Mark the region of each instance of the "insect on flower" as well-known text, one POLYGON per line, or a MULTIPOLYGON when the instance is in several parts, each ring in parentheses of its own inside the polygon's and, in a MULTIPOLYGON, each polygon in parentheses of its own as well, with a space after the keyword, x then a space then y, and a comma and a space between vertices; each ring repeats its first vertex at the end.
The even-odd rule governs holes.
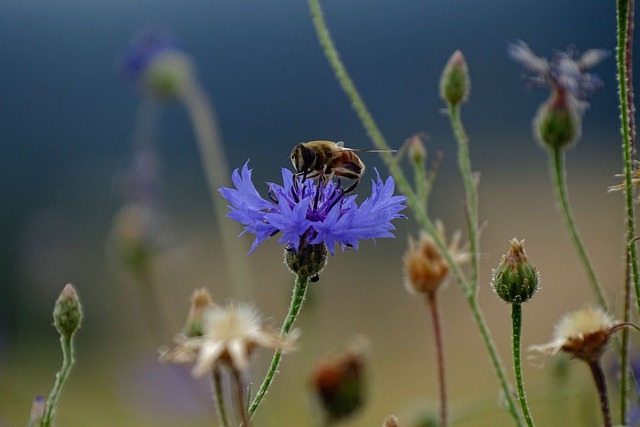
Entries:
POLYGON ((296 172, 294 182, 297 186, 297 178, 302 176, 302 183, 308 178, 317 178, 324 184, 328 183, 334 176, 342 177, 354 180, 352 184, 343 191, 348 194, 357 187, 365 170, 364 164, 355 152, 393 152, 397 150, 357 149, 346 148, 343 141, 336 142, 321 140, 317 141, 304 142, 295 146, 291 152, 290 157, 296 172))

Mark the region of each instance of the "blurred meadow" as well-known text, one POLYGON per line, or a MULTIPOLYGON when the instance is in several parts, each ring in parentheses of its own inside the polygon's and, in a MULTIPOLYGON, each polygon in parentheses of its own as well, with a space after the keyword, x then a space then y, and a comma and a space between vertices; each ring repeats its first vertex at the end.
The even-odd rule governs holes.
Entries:
MULTIPOLYGON (((152 137, 159 156, 164 241, 155 263, 160 306, 169 326, 158 343, 145 319, 138 290, 116 266, 108 248, 113 219, 123 203, 118 181, 132 157, 141 92, 119 74, 118 61, 136 32, 149 27, 170 32, 194 61, 199 81, 213 100, 231 171, 249 161, 258 190, 266 196, 266 181, 280 182, 280 168, 291 168, 289 153, 297 142, 320 139, 343 140, 348 147, 372 148, 369 139, 336 82, 316 39, 306 2, 287 0, 138 0, 82 1, 3 0, 0 4, 0 195, 0 427, 25 426, 34 396, 48 394, 60 363, 60 350, 50 311, 64 284, 74 283, 84 307, 85 321, 77 336, 77 363, 61 399, 58 426, 216 426, 207 380, 191 380, 188 368, 157 363, 158 348, 182 328, 193 288, 205 286, 220 303, 234 296, 194 135, 185 107, 173 102, 160 103, 152 137)), ((594 302, 587 279, 564 228, 549 180, 547 155, 532 136, 531 121, 546 91, 524 88, 521 68, 507 57, 506 42, 522 38, 542 57, 573 44, 580 52, 592 48, 615 49, 615 8, 613 3, 545 0, 522 2, 326 0, 322 7, 341 57, 390 144, 396 149, 415 132, 426 132, 430 159, 440 150, 444 156, 430 201, 430 216, 444 219, 448 232, 465 227, 462 184, 457 170, 455 141, 438 94, 439 73, 457 48, 465 54, 472 83, 470 99, 461 112, 469 137, 473 169, 480 172, 479 202, 480 222, 488 221, 481 235, 480 301, 511 379, 509 307, 495 296, 489 285, 491 274, 514 236, 526 240, 527 252, 541 274, 541 290, 524 308, 523 347, 548 341, 557 320, 566 312, 594 302)), ((314 408, 309 392, 309 375, 314 359, 343 349, 358 335, 369 339, 366 405, 345 426, 377 426, 392 412, 408 427, 419 411, 437 409, 436 373, 429 316, 422 301, 404 290, 402 266, 408 236, 416 236, 418 227, 406 208, 407 220, 395 220, 396 238, 361 242, 359 250, 336 251, 317 283, 310 284, 310 297, 295 325, 300 328, 299 350, 284 357, 279 374, 256 416, 255 426, 311 426, 314 408)), ((622 161, 614 59, 612 55, 592 70, 605 81, 583 120, 583 137, 567 153, 569 195, 582 235, 615 315, 621 311, 623 273, 623 199, 620 193, 606 194, 607 187, 619 183, 622 161)), ((453 283, 440 295, 453 426, 513 426, 510 416, 498 407, 499 386, 460 290, 453 283)), ((524 378, 532 408, 540 425, 599 426, 598 403, 585 365, 569 361, 567 390, 557 390, 553 359, 542 369, 523 362, 524 378)), ((282 248, 275 237, 248 256, 250 283, 241 299, 252 302, 278 328, 287 310, 294 277, 282 263, 282 248)), ((361 154, 368 168, 357 192, 359 202, 369 196, 375 166, 385 178, 389 173, 376 154, 361 154)), ((259 384, 272 355, 262 348, 254 354, 253 382, 259 384)), ((248 252, 253 235, 239 237, 248 252)))

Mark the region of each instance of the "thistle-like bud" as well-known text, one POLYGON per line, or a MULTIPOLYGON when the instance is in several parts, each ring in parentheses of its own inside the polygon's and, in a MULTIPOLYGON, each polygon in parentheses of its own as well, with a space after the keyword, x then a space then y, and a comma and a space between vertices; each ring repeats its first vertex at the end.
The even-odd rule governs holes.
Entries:
POLYGON ((67 284, 63 289, 56 301, 53 312, 54 324, 60 335, 69 338, 79 329, 83 317, 82 308, 78 296, 74 288, 71 284, 67 284))
POLYGON ((204 315, 207 310, 216 306, 209 292, 205 288, 195 289, 192 295, 189 313, 185 325, 184 332, 187 337, 198 337, 204 335, 203 324, 204 315))
POLYGON ((548 147, 554 149, 558 149, 567 147, 578 139, 581 133, 581 116, 575 104, 577 101, 571 99, 571 95, 566 91, 561 89, 557 89, 552 92, 550 97, 539 109, 534 121, 534 132, 539 142, 548 147))
POLYGON ((424 140, 428 137, 425 133, 418 133, 408 138, 406 142, 408 151, 408 156, 411 162, 415 167, 419 167, 424 168, 424 163, 427 157, 427 150, 424 144, 424 140))
POLYGON ((520 241, 515 238, 510 241, 510 248, 506 255, 503 255, 502 259, 497 268, 493 271, 491 284, 494 290, 499 297, 507 303, 516 304, 520 304, 525 302, 534 295, 537 290, 539 282, 539 273, 527 256, 523 245, 524 241, 520 241))
POLYGON ((297 251, 293 248, 287 247, 284 252, 285 258, 285 264, 289 267, 290 271, 299 276, 308 277, 311 282, 315 282, 319 280, 319 274, 326 265, 328 252, 326 245, 323 243, 320 244, 306 245, 301 245, 297 251))
POLYGON ((188 55, 180 51, 176 50, 175 51, 165 52, 149 62, 148 67, 142 76, 142 83, 147 90, 154 95, 161 98, 171 98, 179 96, 184 87, 192 83, 194 74, 192 62, 188 55))
POLYGON ((327 357, 317 362, 311 374, 311 385, 318 397, 327 419, 331 422, 342 420, 352 415, 362 406, 364 399, 364 368, 365 358, 362 346, 358 345, 342 355, 327 357))
POLYGON ((440 82, 440 92, 441 98, 451 105, 457 105, 465 101, 468 97, 470 90, 470 82, 467 64, 463 55, 458 49, 450 58, 443 71, 440 82))

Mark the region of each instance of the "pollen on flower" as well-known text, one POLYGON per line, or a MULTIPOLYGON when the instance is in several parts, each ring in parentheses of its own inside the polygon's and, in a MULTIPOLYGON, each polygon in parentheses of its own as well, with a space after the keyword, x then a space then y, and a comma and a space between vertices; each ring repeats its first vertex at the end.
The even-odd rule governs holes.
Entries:
POLYGON ((607 343, 616 323, 611 316, 599 307, 588 307, 569 313, 562 318, 555 327, 553 340, 547 344, 531 346, 529 350, 545 355, 554 355, 560 351, 564 351, 577 358, 588 361, 597 360, 606 348, 607 343))
POLYGON ((243 372, 248 368, 248 358, 257 347, 279 349, 285 353, 293 350, 297 331, 292 332, 286 337, 282 337, 276 332, 265 327, 257 311, 251 306, 230 303, 223 307, 215 306, 206 309, 203 315, 202 326, 202 336, 190 337, 183 335, 176 337, 177 346, 170 350, 162 350, 160 360, 175 363, 195 363, 192 373, 194 377, 200 377, 213 370, 216 365, 221 363, 243 372))

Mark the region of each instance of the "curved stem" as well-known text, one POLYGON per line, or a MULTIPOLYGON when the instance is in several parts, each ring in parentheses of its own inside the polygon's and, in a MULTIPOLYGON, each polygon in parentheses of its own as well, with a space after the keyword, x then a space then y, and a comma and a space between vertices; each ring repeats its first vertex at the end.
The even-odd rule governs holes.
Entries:
POLYGON ((608 394, 606 386, 606 381, 602 366, 599 360, 587 362, 591 370, 600 400, 604 423, 604 427, 612 427, 612 420, 610 412, 608 394))
POLYGON ((218 189, 229 185, 231 175, 228 169, 225 153, 215 117, 214 107, 203 88, 196 81, 184 87, 180 94, 180 98, 189 113, 195 133, 203 169, 205 173, 218 228, 222 242, 225 248, 224 255, 234 289, 237 295, 246 298, 251 294, 250 285, 252 281, 250 275, 250 267, 245 255, 247 251, 242 245, 242 241, 237 238, 241 231, 237 223, 226 221, 227 208, 218 195, 218 189))
POLYGON ((228 416, 227 417, 226 405, 224 397, 222 381, 220 369, 217 364, 212 371, 212 376, 214 399, 216 402, 218 413, 218 420, 222 427, 229 427, 228 416))
MULTIPOLYGON (((289 310, 281 329, 280 335, 283 337, 289 333, 296 318, 299 313, 305 298, 308 281, 308 277, 301 276, 297 276, 295 281, 292 298, 289 310)), ((273 380, 278 369, 282 354, 280 350, 276 350, 273 357, 271 364, 265 377, 248 410, 248 416, 252 417, 265 395, 273 380)))
POLYGON ((451 123, 458 145, 458 165, 464 183, 467 219, 467 224, 469 232, 469 240, 471 259, 471 276, 470 280, 472 289, 477 290, 478 286, 479 257, 478 226, 478 209, 477 184, 474 179, 470 159, 468 137, 464 129, 460 116, 460 109, 457 105, 449 104, 449 115, 451 123))
POLYGON ((448 425, 447 406, 447 397, 445 371, 445 367, 444 348, 442 334, 442 325, 441 325, 436 292, 429 292, 426 296, 427 302, 431 313, 437 362, 439 391, 440 397, 440 427, 445 427, 448 425))
MULTIPOLYGON (((447 247, 438 234, 434 225, 427 215, 424 207, 416 196, 398 163, 393 160, 393 156, 388 153, 380 153, 383 159, 400 190, 407 198, 407 205, 414 213, 417 221, 421 228, 431 236, 450 267, 453 276, 466 298, 482 337, 501 387, 506 401, 509 413, 519 427, 523 425, 510 389, 504 368, 476 298, 477 293, 470 285, 459 266, 453 260, 447 247)), ((319 0, 308 0, 315 30, 321 46, 333 70, 340 85, 347 96, 374 145, 377 149, 388 149, 389 146, 359 94, 338 54, 330 35, 320 7, 319 0)))
POLYGON ((607 303, 601 286, 598 280, 580 235, 569 203, 565 175, 564 153, 561 148, 556 148, 551 151, 553 180, 557 196, 565 223, 570 235, 572 241, 587 274, 590 285, 599 305, 607 310, 607 303))
POLYGON ((52 389, 47 399, 45 410, 40 423, 40 427, 49 427, 53 425, 60 396, 63 388, 75 363, 74 352, 73 334, 70 336, 61 335, 60 339, 63 358, 63 363, 61 369, 56 375, 56 380, 52 389))
POLYGON ((512 345, 514 369, 518 398, 527 426, 533 427, 534 425, 526 399, 522 377, 521 362, 521 345, 522 323, 522 304, 512 303, 512 345))

